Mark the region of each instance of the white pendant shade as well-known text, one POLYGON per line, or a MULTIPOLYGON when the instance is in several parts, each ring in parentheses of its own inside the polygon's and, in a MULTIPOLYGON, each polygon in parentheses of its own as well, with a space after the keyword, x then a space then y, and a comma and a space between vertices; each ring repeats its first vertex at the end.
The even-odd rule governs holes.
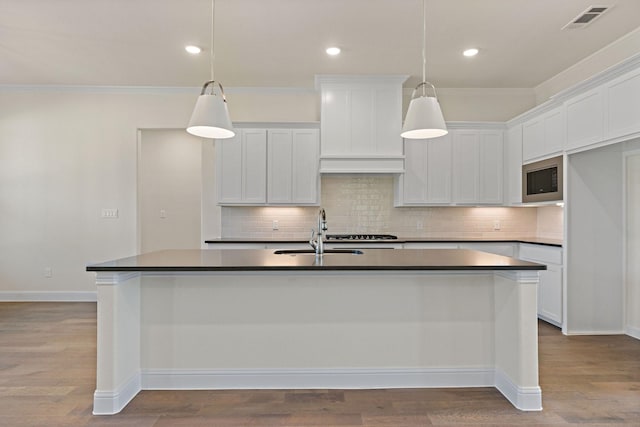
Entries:
POLYGON ((222 96, 213 94, 201 94, 198 98, 188 126, 186 130, 193 135, 206 138, 225 139, 235 136, 226 101, 222 96))
POLYGON ((211 79, 203 85, 201 93, 198 98, 187 128, 187 132, 199 137, 217 139, 225 139, 234 137, 235 135, 229 113, 223 87, 220 83, 214 80, 214 34, 215 12, 215 0, 211 0, 211 42, 210 46, 211 50, 210 55, 211 79), (210 93, 206 92, 209 88, 210 93))
POLYGON ((448 133, 442 112, 436 97, 420 96, 411 100, 405 119, 401 135, 403 138, 414 139, 422 139, 440 137, 448 133))

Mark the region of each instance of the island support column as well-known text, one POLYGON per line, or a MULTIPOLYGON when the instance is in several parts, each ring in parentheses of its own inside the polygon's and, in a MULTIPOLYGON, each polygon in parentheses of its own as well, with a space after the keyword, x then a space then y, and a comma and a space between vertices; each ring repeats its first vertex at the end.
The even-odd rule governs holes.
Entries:
POLYGON ((120 412, 141 389, 140 368, 140 273, 116 273, 100 272, 97 276, 97 291, 98 295, 97 318, 97 372, 93 411, 93 415, 110 415, 120 412))
POLYGON ((537 288, 539 279, 537 271, 501 271, 495 273, 494 286, 495 310, 495 387, 518 409, 529 411, 542 410, 541 391, 538 381, 538 344, 537 311, 537 288))

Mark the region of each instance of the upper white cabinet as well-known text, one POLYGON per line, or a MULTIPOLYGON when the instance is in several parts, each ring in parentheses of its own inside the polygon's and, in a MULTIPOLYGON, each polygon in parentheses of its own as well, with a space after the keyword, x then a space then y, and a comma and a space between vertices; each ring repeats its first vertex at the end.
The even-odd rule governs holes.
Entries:
POLYGON ((499 205, 503 203, 503 172, 504 162, 503 131, 494 130, 452 130, 453 152, 453 193, 452 202, 458 204, 492 204, 499 205))
POLYGON ((316 76, 316 84, 321 93, 321 132, 320 173, 402 173, 404 168, 402 139, 400 135, 402 124, 402 85, 407 76, 316 76))
POLYGON ((405 150, 405 173, 399 177, 399 187, 396 192, 396 205, 451 204, 452 160, 452 151, 451 134, 442 137, 423 140, 408 139, 404 140, 405 150))
POLYGON ((565 143, 565 124, 564 109, 561 107, 557 107, 552 110, 546 112, 528 121, 523 124, 522 136, 523 140, 522 156, 525 163, 531 160, 547 157, 559 154, 563 151, 565 143))
POLYGON ((319 138, 317 129, 268 129, 268 182, 267 200, 268 204, 316 204, 318 200, 318 187, 319 183, 318 166, 319 138))
POLYGON ((605 122, 606 130, 606 134, 608 138, 615 138, 634 133, 640 132, 640 69, 637 69, 605 84, 606 118, 605 122))
POLYGON ((267 129, 236 129, 236 134, 233 138, 216 141, 217 153, 216 157, 218 188, 218 200, 220 204, 266 204, 266 187, 265 182, 267 162, 267 129))
POLYGON ((505 172, 505 176, 506 204, 511 205, 516 205, 522 203, 522 140, 522 125, 518 124, 509 129, 506 134, 505 159, 506 159, 505 172))
POLYGON ((601 88, 596 88, 573 98, 565 102, 567 133, 566 149, 571 150, 603 140, 604 130, 603 98, 601 88))
POLYGON ((475 205, 484 204, 497 205, 503 204, 504 162, 503 131, 490 129, 451 129, 447 135, 439 138, 420 140, 405 140, 405 173, 397 177, 396 181, 395 206, 444 205, 464 204, 475 205))
POLYGON ((277 128, 271 129, 239 128, 234 138, 216 141, 216 157, 218 188, 218 203, 222 205, 313 205, 318 203, 319 178, 318 171, 319 136, 318 129, 300 128, 293 129, 277 128))
POLYGON ((563 103, 553 109, 534 117, 523 123, 523 163, 560 154, 564 151, 573 152, 619 142, 640 135, 640 69, 640 60, 632 58, 629 62, 620 64, 560 94, 548 103, 553 104, 563 103))

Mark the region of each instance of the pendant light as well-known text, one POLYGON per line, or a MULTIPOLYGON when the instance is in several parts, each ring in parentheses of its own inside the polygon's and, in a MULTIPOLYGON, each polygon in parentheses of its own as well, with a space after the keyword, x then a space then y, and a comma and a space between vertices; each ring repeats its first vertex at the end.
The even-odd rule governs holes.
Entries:
POLYGON ((413 91, 403 127, 401 133, 401 137, 411 139, 420 139, 433 138, 445 135, 448 133, 444 119, 437 97, 434 85, 426 81, 426 0, 423 0, 423 42, 422 57, 423 61, 422 74, 422 81, 413 91), (433 97, 427 95, 428 85, 433 89, 433 97), (417 92, 421 94, 416 98, 417 92))
POLYGON ((214 35, 215 13, 215 0, 211 1, 211 35, 210 62, 211 80, 206 82, 203 86, 201 93, 197 100, 196 104, 187 128, 187 132, 196 136, 207 138, 223 139, 235 136, 227 105, 226 99, 222 85, 214 80, 214 35))

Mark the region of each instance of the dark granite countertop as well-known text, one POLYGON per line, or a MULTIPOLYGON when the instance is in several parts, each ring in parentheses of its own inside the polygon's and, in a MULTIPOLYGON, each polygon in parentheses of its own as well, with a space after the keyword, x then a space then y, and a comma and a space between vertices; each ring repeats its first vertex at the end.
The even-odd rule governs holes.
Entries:
MULTIPOLYGON (((329 240, 330 244, 355 243, 361 244, 400 243, 498 243, 525 243, 559 247, 563 246, 563 240, 533 237, 526 237, 505 239, 479 238, 423 237, 399 237, 398 239, 390 240, 329 240)), ((217 238, 204 241, 207 243, 219 243, 240 244, 244 243, 269 244, 284 244, 307 243, 309 239, 283 238, 217 238)))
POLYGON ((124 272, 129 271, 146 272, 245 271, 333 271, 338 270, 351 271, 392 270, 415 271, 447 271, 528 270, 545 270, 546 266, 539 264, 473 250, 457 249, 363 249, 362 254, 328 253, 317 259, 315 254, 276 254, 274 249, 239 249, 232 250, 210 249, 208 250, 172 250, 158 251, 87 266, 87 271, 104 272, 124 272))

